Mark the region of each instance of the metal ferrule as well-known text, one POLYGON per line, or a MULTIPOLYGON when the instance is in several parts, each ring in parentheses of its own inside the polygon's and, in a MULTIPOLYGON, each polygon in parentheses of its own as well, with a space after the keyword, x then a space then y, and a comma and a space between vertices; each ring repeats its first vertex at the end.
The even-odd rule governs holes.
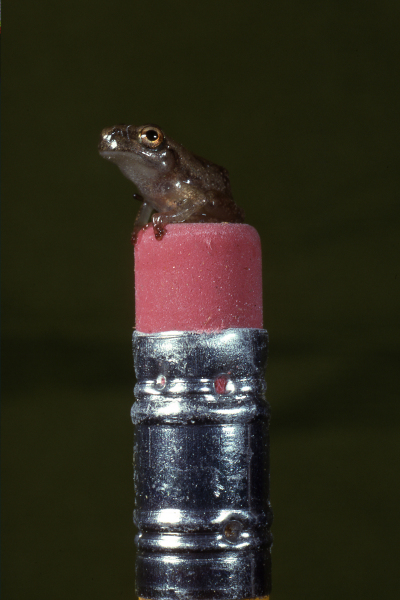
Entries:
POLYGON ((268 335, 264 329, 229 329, 218 333, 166 332, 154 334, 133 333, 133 347, 137 384, 134 391, 136 399, 131 412, 135 430, 134 463, 135 499, 134 521, 137 527, 136 592, 141 598, 171 600, 227 600, 262 597, 270 593, 270 551, 272 540, 269 530, 272 520, 269 498, 269 407, 264 396, 266 387, 264 377, 267 357, 268 335))

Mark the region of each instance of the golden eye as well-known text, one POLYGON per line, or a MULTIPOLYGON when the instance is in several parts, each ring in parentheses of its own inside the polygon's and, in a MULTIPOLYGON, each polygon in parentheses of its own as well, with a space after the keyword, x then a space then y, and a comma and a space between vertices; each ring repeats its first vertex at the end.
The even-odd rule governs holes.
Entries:
POLYGON ((157 127, 149 125, 142 128, 139 132, 139 141, 146 146, 150 148, 157 148, 163 142, 164 138, 163 132, 157 127))

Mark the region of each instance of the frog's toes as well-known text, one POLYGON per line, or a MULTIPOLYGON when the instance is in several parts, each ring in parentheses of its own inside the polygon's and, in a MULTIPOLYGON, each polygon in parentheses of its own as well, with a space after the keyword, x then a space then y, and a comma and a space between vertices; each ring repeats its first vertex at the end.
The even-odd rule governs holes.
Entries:
POLYGON ((153 228, 155 237, 157 240, 161 240, 165 234, 165 228, 163 224, 161 223, 153 223, 153 228))

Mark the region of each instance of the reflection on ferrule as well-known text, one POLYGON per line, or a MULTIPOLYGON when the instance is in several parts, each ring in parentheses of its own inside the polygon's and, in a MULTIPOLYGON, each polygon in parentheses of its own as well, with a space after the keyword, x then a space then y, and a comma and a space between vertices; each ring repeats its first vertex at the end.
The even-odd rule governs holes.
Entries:
POLYGON ((167 523, 171 523, 171 524, 179 522, 181 514, 181 511, 176 509, 172 509, 166 508, 168 509, 163 509, 158 512, 157 519, 158 523, 162 524, 167 523))

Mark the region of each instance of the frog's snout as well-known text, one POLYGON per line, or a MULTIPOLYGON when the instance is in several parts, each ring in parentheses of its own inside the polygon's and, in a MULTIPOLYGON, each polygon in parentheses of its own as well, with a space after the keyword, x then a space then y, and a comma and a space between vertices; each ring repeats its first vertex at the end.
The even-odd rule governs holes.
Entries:
POLYGON ((127 126, 123 124, 113 126, 109 127, 103 129, 101 133, 101 137, 104 138, 109 136, 122 135, 126 132, 127 126))
POLYGON ((112 134, 115 128, 116 127, 106 127, 108 128, 104 128, 101 132, 101 139, 105 138, 112 134))
POLYGON ((127 149, 131 141, 131 137, 129 134, 129 126, 123 124, 119 124, 114 126, 103 129, 101 133, 100 140, 98 146, 99 151, 102 152, 119 149, 122 150, 127 149))
POLYGON ((115 149, 118 145, 118 141, 126 135, 126 126, 122 125, 117 125, 102 129, 98 146, 99 151, 102 152, 115 149))

